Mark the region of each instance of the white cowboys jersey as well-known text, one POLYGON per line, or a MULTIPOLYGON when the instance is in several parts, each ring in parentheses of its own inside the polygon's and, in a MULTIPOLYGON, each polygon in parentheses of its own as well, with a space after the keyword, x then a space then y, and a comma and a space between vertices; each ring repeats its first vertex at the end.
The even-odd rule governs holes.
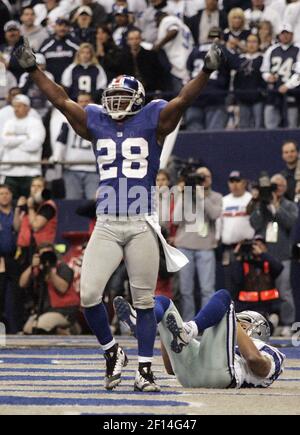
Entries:
POLYGON ((62 125, 60 133, 55 144, 54 156, 56 160, 65 160, 69 162, 79 162, 77 165, 73 165, 68 167, 66 166, 69 170, 89 172, 96 172, 95 159, 92 143, 80 137, 66 121, 62 125), (86 165, 80 164, 80 161, 91 162, 91 164, 86 165))
POLYGON ((190 30, 178 17, 172 16, 163 17, 158 29, 158 37, 157 42, 159 42, 165 38, 169 31, 173 30, 177 30, 178 32, 177 36, 171 41, 170 41, 163 47, 170 62, 172 67, 171 72, 174 76, 181 79, 185 82, 189 81, 189 74, 186 65, 188 58, 193 49, 194 41, 190 30))
POLYGON ((260 352, 271 361, 271 368, 269 373, 266 378, 261 378, 254 375, 250 370, 248 365, 246 361, 240 354, 238 350, 236 352, 234 365, 235 371, 235 375, 237 384, 237 388, 266 388, 270 386, 282 373, 284 369, 284 363, 286 356, 277 349, 267 344, 260 340, 252 339, 255 345, 260 352))

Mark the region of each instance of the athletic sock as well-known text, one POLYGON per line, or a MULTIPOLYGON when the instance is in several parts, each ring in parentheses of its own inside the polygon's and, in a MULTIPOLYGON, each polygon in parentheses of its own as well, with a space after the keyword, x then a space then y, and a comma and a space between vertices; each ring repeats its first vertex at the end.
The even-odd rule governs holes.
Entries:
POLYGON ((164 296, 159 296, 155 297, 155 314, 157 322, 158 323, 160 323, 165 313, 168 309, 170 305, 171 302, 170 299, 164 296))
POLYGON ((219 323, 223 318, 229 309, 232 301, 230 293, 226 290, 221 290, 216 292, 204 308, 197 314, 193 320, 196 324, 199 332, 211 327, 219 323))
POLYGON ((108 319, 107 311, 103 303, 101 303, 96 306, 89 308, 84 308, 84 315, 89 326, 92 331, 97 338, 104 351, 109 352, 114 352, 116 344, 111 332, 108 319))
POLYGON ((194 338, 195 338, 198 336, 199 332, 197 324, 192 320, 193 321, 185 322, 183 325, 184 328, 189 337, 194 338))
POLYGON ((144 309, 146 310, 137 309, 137 325, 136 332, 137 330, 138 350, 139 362, 143 363, 152 362, 153 353, 155 338, 156 338, 157 324, 155 316, 154 309, 144 309))

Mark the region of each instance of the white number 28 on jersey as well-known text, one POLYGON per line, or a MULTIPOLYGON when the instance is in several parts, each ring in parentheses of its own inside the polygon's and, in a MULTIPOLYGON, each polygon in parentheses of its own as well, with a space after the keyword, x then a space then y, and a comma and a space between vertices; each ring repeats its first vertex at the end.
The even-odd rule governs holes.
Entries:
MULTIPOLYGON (((148 166, 147 158, 149 155, 149 149, 148 142, 142 138, 127 138, 121 145, 121 150, 123 159, 122 162, 122 174, 128 178, 143 178, 147 174, 148 166), (132 147, 138 148, 139 152, 132 153, 132 147), (137 164, 137 168, 132 168, 133 164, 137 164)), ((100 179, 104 180, 118 177, 118 167, 113 165, 117 157, 117 145, 115 141, 111 139, 99 139, 97 143, 97 150, 99 151, 106 150, 106 153, 98 156, 97 161, 99 169, 100 179)))

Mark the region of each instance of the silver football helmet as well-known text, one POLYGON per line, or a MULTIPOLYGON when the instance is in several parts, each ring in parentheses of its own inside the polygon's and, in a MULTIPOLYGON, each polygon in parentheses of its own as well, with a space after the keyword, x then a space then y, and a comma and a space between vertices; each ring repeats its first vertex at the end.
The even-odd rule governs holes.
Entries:
POLYGON ((252 338, 261 340, 267 342, 271 334, 270 327, 268 320, 264 316, 257 312, 251 311, 244 311, 236 314, 238 322, 244 323, 249 325, 246 330, 247 335, 252 338))

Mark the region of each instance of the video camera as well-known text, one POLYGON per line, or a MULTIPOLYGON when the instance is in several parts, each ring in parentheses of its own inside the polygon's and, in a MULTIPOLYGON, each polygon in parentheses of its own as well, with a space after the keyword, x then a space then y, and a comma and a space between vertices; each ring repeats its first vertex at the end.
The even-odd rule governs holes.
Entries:
POLYGON ((194 172, 189 174, 188 175, 186 179, 186 185, 189 186, 193 187, 193 188, 197 186, 203 186, 203 185, 205 182, 206 178, 204 175, 194 172))
POLYGON ((203 162, 197 161, 193 159, 190 159, 186 161, 182 160, 176 160, 177 172, 177 177, 183 179, 188 186, 188 182, 191 175, 195 174, 197 169, 202 166, 203 166, 203 162))
POLYGON ((259 192, 259 196, 258 200, 263 204, 267 205, 271 203, 273 199, 273 194, 277 189, 277 185, 273 183, 271 183, 271 180, 267 172, 261 172, 261 174, 258 180, 258 182, 257 187, 259 192))

